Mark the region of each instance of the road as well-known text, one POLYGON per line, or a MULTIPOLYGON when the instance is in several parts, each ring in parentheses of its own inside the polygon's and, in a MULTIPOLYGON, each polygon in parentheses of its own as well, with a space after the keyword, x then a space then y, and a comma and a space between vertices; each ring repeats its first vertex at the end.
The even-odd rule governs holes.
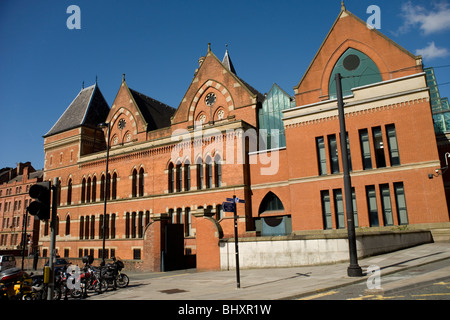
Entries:
POLYGON ((447 272, 450 265, 450 259, 447 259, 412 268, 383 276, 383 270, 380 270, 380 280, 378 288, 374 288, 376 282, 371 282, 363 281, 359 283, 347 286, 301 298, 300 300, 450 300, 450 272, 447 272), (440 274, 439 278, 427 277, 427 275, 434 275, 440 274), (395 288, 395 284, 399 284, 399 287, 395 288), (390 288, 386 292, 384 288, 390 288), (441 277, 444 273, 445 277, 441 277), (419 282, 415 281, 416 278, 419 282))

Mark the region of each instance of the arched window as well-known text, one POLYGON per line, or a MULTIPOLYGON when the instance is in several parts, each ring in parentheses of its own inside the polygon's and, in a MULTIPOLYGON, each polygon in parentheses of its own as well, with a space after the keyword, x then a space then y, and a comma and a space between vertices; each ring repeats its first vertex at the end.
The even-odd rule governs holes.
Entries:
POLYGON ((91 215, 90 221, 91 225, 90 232, 90 237, 91 239, 95 239, 95 216, 93 215, 91 215))
POLYGON ((215 158, 214 163, 214 167, 215 187, 220 187, 221 185, 222 174, 221 163, 221 159, 219 155, 216 155, 215 158))
POLYGON ((169 193, 173 193, 174 191, 174 167, 173 163, 170 163, 168 169, 168 191, 169 193))
POLYGON ((86 188, 86 179, 84 178, 82 179, 81 196, 81 203, 84 203, 85 202, 86 188))
POLYGON ((94 202, 96 201, 96 177, 94 176, 92 180, 92 185, 91 190, 92 194, 91 201, 94 202))
POLYGON ((108 200, 111 199, 111 174, 109 173, 107 174, 106 187, 106 197, 108 200))
POLYGON ((79 220, 80 221, 79 230, 79 236, 80 240, 82 240, 84 235, 84 218, 82 215, 79 220))
POLYGON ((197 189, 200 190, 203 188, 203 168, 202 159, 200 158, 198 158, 196 163, 197 179, 197 189))
POLYGON ((72 179, 69 179, 68 183, 67 194, 67 204, 69 205, 71 204, 72 196, 72 179))
POLYGON ((190 189, 191 183, 190 166, 188 161, 186 161, 184 165, 184 189, 185 191, 189 191, 190 189))
POLYGON ((336 89, 335 74, 340 73, 342 77, 341 84, 342 82, 342 88, 343 96, 349 95, 352 93, 351 89, 357 87, 374 83, 381 82, 382 80, 381 74, 376 64, 365 54, 353 48, 349 48, 344 52, 335 65, 329 80, 329 98, 331 99, 336 98, 336 89))
POLYGON ((177 192, 181 192, 182 190, 183 181, 182 176, 182 167, 181 163, 178 163, 176 166, 176 190, 177 192))
POLYGON ((260 205, 259 210, 259 214, 267 213, 275 211, 284 211, 284 207, 281 201, 273 192, 270 192, 266 194, 266 195, 263 199, 260 205))
POLYGON ((92 178, 88 177, 86 187, 86 201, 88 204, 91 200, 91 179, 92 178))
POLYGON ((206 158, 205 165, 205 170, 206 188, 212 188, 213 177, 212 166, 212 161, 210 157, 209 156, 206 158))
POLYGON ((90 225, 89 216, 86 216, 85 219, 85 234, 84 238, 87 239, 89 239, 90 234, 89 231, 90 225))
POLYGON ((66 218, 66 224, 65 233, 66 237, 68 235, 70 235, 70 217, 68 214, 66 218))
POLYGON ((118 173, 114 172, 112 178, 112 199, 116 199, 117 197, 117 174, 118 173))
POLYGON ((141 196, 141 198, 144 194, 144 169, 142 168, 140 168, 139 173, 139 196, 141 196))
POLYGON ((100 193, 100 200, 103 201, 105 196, 105 175, 103 175, 101 176, 100 193))
POLYGON ((135 168, 132 173, 132 197, 136 197, 137 195, 137 172, 135 168))

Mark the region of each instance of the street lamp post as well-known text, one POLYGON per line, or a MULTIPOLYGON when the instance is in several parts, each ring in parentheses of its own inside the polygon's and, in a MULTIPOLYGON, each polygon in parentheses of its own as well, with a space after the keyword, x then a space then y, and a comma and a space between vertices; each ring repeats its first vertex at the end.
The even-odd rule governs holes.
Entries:
POLYGON ((358 264, 354 218, 352 205, 351 180, 349 170, 347 144, 346 142, 347 138, 345 122, 344 107, 342 93, 341 76, 338 72, 335 77, 337 93, 338 110, 340 127, 340 134, 341 154, 343 166, 344 180, 345 205, 347 224, 349 246, 350 264, 347 270, 348 277, 357 277, 362 276, 362 269, 358 264))
POLYGON ((103 216, 102 237, 103 241, 102 246, 102 261, 101 265, 104 266, 105 264, 105 245, 106 237, 105 233, 106 227, 106 221, 107 199, 107 193, 109 181, 108 176, 109 157, 110 141, 110 123, 108 123, 104 122, 99 124, 100 129, 101 128, 108 128, 107 141, 106 166, 105 178, 104 191, 104 212, 103 216))

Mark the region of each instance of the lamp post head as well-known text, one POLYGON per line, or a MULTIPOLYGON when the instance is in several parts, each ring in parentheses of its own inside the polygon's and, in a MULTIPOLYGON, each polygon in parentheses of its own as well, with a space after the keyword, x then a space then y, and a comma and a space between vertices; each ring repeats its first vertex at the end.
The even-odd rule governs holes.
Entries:
POLYGON ((105 122, 101 122, 103 123, 99 123, 98 126, 98 127, 103 128, 108 128, 109 127, 109 123, 105 122))

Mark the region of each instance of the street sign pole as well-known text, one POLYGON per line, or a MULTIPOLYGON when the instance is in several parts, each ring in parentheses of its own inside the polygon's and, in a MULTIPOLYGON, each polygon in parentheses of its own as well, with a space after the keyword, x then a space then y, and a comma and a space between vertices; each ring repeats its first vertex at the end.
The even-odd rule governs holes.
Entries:
POLYGON ((234 217, 234 223, 235 243, 235 248, 236 268, 236 272, 237 288, 240 288, 240 278, 239 263, 239 259, 238 240, 238 228, 237 223, 238 225, 237 207, 236 202, 236 195, 233 195, 234 217))

